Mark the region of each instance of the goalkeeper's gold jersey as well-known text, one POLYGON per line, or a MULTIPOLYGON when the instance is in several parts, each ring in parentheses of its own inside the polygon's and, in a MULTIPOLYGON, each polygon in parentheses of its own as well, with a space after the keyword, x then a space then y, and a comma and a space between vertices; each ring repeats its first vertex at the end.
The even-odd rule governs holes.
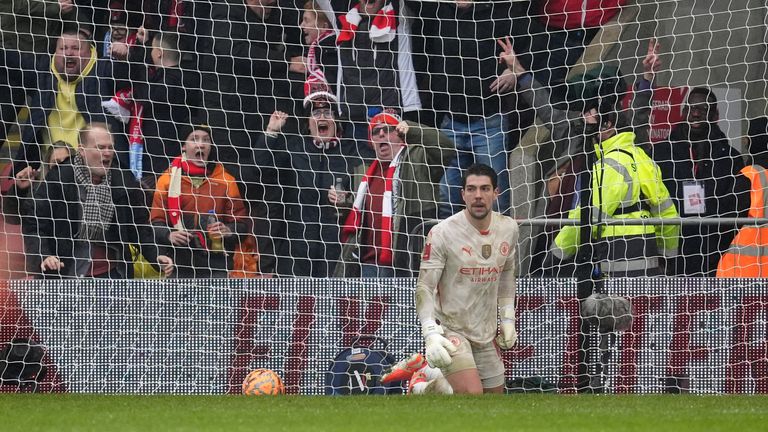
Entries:
POLYGON ((436 225, 429 233, 422 258, 421 269, 443 269, 438 285, 435 303, 435 317, 445 327, 461 334, 471 341, 479 343, 488 343, 495 337, 497 326, 497 311, 499 284, 502 272, 514 272, 516 267, 516 246, 519 235, 518 224, 511 218, 494 212, 488 232, 480 232, 470 224, 466 211, 462 211, 436 225))

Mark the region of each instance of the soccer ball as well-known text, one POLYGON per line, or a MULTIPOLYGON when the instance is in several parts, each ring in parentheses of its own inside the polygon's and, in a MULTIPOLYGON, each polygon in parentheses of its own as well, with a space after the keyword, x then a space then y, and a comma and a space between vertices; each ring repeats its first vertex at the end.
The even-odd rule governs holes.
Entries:
POLYGON ((256 396, 269 395, 276 395, 285 394, 285 388, 281 378, 277 373, 269 369, 255 369, 248 374, 245 378, 242 385, 242 390, 243 394, 256 396))

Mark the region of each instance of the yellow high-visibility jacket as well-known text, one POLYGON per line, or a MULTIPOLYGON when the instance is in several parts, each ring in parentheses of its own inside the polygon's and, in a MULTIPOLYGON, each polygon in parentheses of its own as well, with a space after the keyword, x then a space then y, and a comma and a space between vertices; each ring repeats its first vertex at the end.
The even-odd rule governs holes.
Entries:
MULTIPOLYGON (((597 161, 592 168, 592 205, 602 213, 602 220, 610 218, 618 219, 657 218, 678 218, 678 213, 662 180, 660 168, 641 148, 634 146, 635 134, 630 132, 622 132, 596 146, 597 161)), ((645 225, 621 225, 593 227, 593 237, 600 231, 602 239, 621 238, 626 239, 634 237, 644 238, 655 237, 656 250, 668 258, 677 255, 679 239, 679 225, 672 224, 655 226, 645 225)), ((575 255, 580 244, 580 226, 566 226, 561 229, 552 246, 552 253, 560 259, 575 255)), ((629 247, 626 252, 636 256, 626 256, 621 258, 642 260, 647 250, 629 247)), ((576 219, 580 217, 580 205, 569 212, 569 218, 576 219)))

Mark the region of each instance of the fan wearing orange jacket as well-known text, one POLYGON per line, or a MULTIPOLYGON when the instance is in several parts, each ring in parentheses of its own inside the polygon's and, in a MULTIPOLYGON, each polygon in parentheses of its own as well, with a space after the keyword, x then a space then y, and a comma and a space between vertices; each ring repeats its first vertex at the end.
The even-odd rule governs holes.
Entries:
POLYGON ((188 133, 182 147, 182 153, 158 179, 150 216, 156 241, 161 248, 168 249, 168 254, 178 261, 175 278, 225 278, 233 267, 234 253, 250 232, 251 226, 246 209, 234 177, 226 171, 221 163, 216 162, 215 149, 207 126, 197 125, 188 133))

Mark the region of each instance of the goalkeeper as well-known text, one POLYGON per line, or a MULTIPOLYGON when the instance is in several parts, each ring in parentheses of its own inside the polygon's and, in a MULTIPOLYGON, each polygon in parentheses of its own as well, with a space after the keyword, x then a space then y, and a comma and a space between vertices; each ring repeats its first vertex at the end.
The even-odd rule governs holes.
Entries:
MULTIPOLYGON (((491 393, 503 393, 505 372, 499 349, 509 349, 515 344, 517 336, 515 328, 516 256, 515 249, 519 234, 517 222, 491 209, 499 194, 497 173, 487 165, 477 164, 468 168, 463 175, 461 195, 467 208, 435 226, 429 234, 424 248, 415 298, 415 305, 421 324, 426 347, 425 356, 429 366, 440 369, 442 376, 430 368, 422 368, 411 380, 412 393, 429 392, 472 394, 491 393), (418 384, 430 378, 434 379, 425 385, 418 384)), ((413 371, 414 364, 420 366, 418 354, 395 366, 392 372, 382 378, 386 381, 405 378, 403 369, 413 371)))

